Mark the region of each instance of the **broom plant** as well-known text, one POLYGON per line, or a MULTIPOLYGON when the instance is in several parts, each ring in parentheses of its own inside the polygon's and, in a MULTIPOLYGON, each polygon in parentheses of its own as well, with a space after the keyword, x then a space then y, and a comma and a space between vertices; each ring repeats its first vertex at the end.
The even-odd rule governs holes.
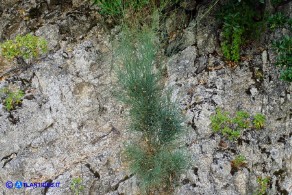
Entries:
POLYGON ((171 189, 173 183, 187 166, 187 159, 184 151, 179 148, 177 140, 183 131, 182 118, 178 108, 170 101, 169 92, 165 92, 161 80, 161 72, 159 68, 155 68, 157 51, 159 44, 153 29, 149 27, 144 27, 138 31, 124 29, 117 51, 117 55, 116 72, 119 84, 118 97, 121 101, 129 107, 129 128, 130 132, 138 132, 139 138, 128 143, 125 150, 126 159, 128 160, 130 170, 137 175, 142 192, 150 193, 156 190, 167 190, 171 189))

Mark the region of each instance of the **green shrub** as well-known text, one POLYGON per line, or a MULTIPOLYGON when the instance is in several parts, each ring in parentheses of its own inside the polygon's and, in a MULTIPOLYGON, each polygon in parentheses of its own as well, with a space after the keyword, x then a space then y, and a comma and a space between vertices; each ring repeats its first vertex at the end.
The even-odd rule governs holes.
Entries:
POLYGON ((14 110, 18 104, 19 105, 22 101, 22 99, 24 95, 24 92, 21 90, 15 90, 13 91, 8 88, 3 88, 2 90, 1 88, 0 94, 1 94, 5 97, 3 102, 6 109, 8 111, 14 110))
POLYGON ((264 124, 266 120, 264 115, 260 114, 255 114, 252 118, 247 112, 243 111, 238 111, 236 112, 234 117, 232 117, 230 113, 226 112, 223 112, 221 109, 217 108, 215 114, 210 118, 211 120, 211 127, 214 132, 218 132, 232 141, 237 139, 240 137, 241 133, 242 130, 250 128, 260 129, 264 127, 264 124))
MULTIPOLYGON (((273 48, 278 54, 275 65, 281 67, 281 74, 280 78, 283 80, 291 82, 292 80, 292 46, 291 48, 292 42, 292 37, 288 35, 287 35, 285 36, 284 36, 279 40, 273 42, 272 46, 273 48)), ((285 27, 289 29, 291 34, 292 30, 292 18, 289 18, 280 12, 278 12, 270 17, 268 20, 269 27, 273 30, 274 30, 281 27, 285 27)))
POLYGON ((70 183, 70 188, 72 192, 74 195, 78 195, 82 194, 82 192, 84 189, 84 185, 82 185, 82 179, 80 178, 73 178, 71 184, 70 183))
POLYGON ((292 37, 290 36, 284 36, 282 39, 273 43, 273 47, 278 54, 277 58, 276 65, 281 67, 282 68, 281 75, 280 79, 287 81, 292 82, 292 37))
POLYGON ((233 0, 227 0, 220 10, 219 17, 218 17, 223 23, 223 31, 222 29, 223 40, 221 46, 224 57, 228 60, 236 62, 240 61, 240 49, 243 44, 246 43, 246 40, 259 37, 264 25, 264 21, 260 20, 255 21, 255 18, 261 18, 263 17, 261 13, 259 8, 263 2, 261 1, 247 0, 243 1, 233 0))
POLYGON ((35 58, 39 56, 41 54, 47 52, 47 41, 44 39, 30 34, 26 34, 28 35, 22 36, 18 35, 14 40, 8 40, 1 44, 0 43, 1 55, 4 57, 8 59, 12 59, 18 57, 23 57, 24 59, 35 58))
POLYGON ((242 44, 242 35, 244 31, 244 30, 241 26, 237 24, 237 18, 242 17, 238 14, 230 14, 225 17, 225 22, 223 26, 223 37, 224 41, 223 41, 221 46, 222 48, 223 54, 227 60, 229 60, 237 62, 240 58, 240 48, 242 44))
POLYGON ((270 16, 267 21, 269 28, 273 30, 277 28, 284 27, 288 21, 288 17, 283 14, 284 13, 279 12, 275 13, 276 14, 270 16))
POLYGON ((292 18, 289 18, 287 22, 288 26, 290 30, 291 33, 292 29, 292 18))
POLYGON ((178 137, 183 131, 182 123, 183 121, 179 111, 174 104, 170 101, 169 92, 164 92, 160 79, 161 77, 160 70, 154 67, 158 50, 158 44, 156 36, 152 29, 147 27, 139 31, 131 31, 128 29, 124 29, 116 54, 117 56, 116 72, 119 83, 119 88, 117 92, 117 96, 121 101, 129 106, 129 129, 133 132, 137 132, 141 136, 139 140, 134 141, 126 147, 125 154, 129 162, 129 167, 137 176, 140 181, 140 186, 143 191, 150 191, 160 187, 165 188, 170 188, 170 184, 175 180, 182 170, 186 168, 187 162, 183 152, 176 149, 176 141, 178 137))

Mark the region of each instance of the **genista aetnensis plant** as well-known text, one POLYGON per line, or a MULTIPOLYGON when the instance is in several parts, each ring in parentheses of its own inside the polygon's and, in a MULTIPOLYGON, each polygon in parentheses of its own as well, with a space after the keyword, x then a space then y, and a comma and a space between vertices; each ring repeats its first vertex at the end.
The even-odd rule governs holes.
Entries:
POLYGON ((171 189, 174 183, 178 178, 183 170, 187 167, 188 161, 183 149, 179 147, 178 138, 182 135, 183 129, 183 119, 178 108, 170 100, 169 91, 163 89, 161 78, 160 64, 157 61, 157 54, 159 47, 159 43, 154 30, 149 27, 144 27, 138 30, 130 30, 126 28, 123 31, 116 51, 117 59, 115 67, 119 85, 117 92, 119 99, 129 107, 129 132, 133 133, 136 132, 138 138, 127 143, 124 153, 129 164, 130 170, 137 176, 139 185, 142 192, 149 194, 154 191, 160 190, 165 191, 171 189))

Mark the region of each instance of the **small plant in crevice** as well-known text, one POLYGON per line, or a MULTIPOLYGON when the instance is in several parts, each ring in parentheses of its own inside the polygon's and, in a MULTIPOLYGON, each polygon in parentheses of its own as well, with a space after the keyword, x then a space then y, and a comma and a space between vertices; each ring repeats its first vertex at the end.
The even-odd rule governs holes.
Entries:
POLYGON ((237 155, 231 162, 231 167, 236 170, 240 169, 241 167, 245 167, 246 165, 246 160, 245 156, 241 155, 237 155))
POLYGON ((2 101, 6 110, 9 111, 16 109, 17 106, 21 104, 22 100, 23 96, 24 98, 24 93, 23 91, 18 89, 14 90, 12 90, 8 88, 5 87, 0 90, 0 94, 3 98, 3 101, 2 101))
POLYGON ((236 115, 233 119, 232 122, 237 125, 238 128, 240 128, 244 129, 249 127, 249 117, 250 117, 249 113, 248 113, 244 111, 238 111, 237 110, 236 115))
POLYGON ((264 23, 262 10, 264 9, 264 2, 260 1, 248 0, 243 1, 233 0, 227 0, 224 4, 219 11, 219 17, 218 17, 223 24, 222 35, 223 40, 222 41, 221 46, 224 57, 229 61, 238 62, 240 59, 240 54, 241 46, 247 42, 247 40, 258 38, 264 27, 264 23))
POLYGON ((23 36, 17 35, 15 39, 11 40, 8 40, 3 43, 0 44, 0 52, 3 57, 8 59, 10 60, 14 58, 18 58, 20 57, 24 59, 36 58, 37 57, 42 54, 47 52, 47 42, 45 39, 35 36, 31 34, 27 34, 23 36))
POLYGON ((258 189, 257 189, 256 193, 253 194, 255 195, 265 195, 267 193, 268 185, 269 187, 270 177, 258 177, 257 180, 258 185, 258 189))
POLYGON ((82 194, 82 191, 83 193, 85 187, 82 183, 82 179, 80 178, 73 178, 70 185, 70 189, 74 195, 78 195, 82 194))
POLYGON ((264 74, 262 70, 260 69, 254 69, 254 76, 257 81, 261 81, 261 83, 264 79, 264 74))
POLYGON ((216 112, 212 117, 211 115, 211 127, 214 132, 218 132, 229 139, 231 141, 237 140, 240 136, 242 131, 246 129, 250 129, 252 128, 256 129, 260 129, 264 127, 264 124, 266 120, 265 116, 261 114, 257 114, 252 117, 248 112, 244 111, 237 111, 234 116, 227 112, 222 111, 222 110, 218 108, 217 107, 216 112))
POLYGON ((260 114, 256 114, 255 116, 254 114, 253 120, 252 122, 255 129, 259 129, 263 128, 266 121, 266 117, 264 115, 260 114))
POLYGON ((227 137, 230 141, 235 140, 240 137, 241 131, 242 126, 245 126, 245 114, 241 113, 242 112, 238 113, 237 117, 233 118, 231 118, 229 113, 227 112, 225 112, 220 109, 216 109, 216 114, 212 116, 211 117, 211 126, 214 132, 218 132, 222 133, 222 135, 227 137))
POLYGON ((130 132, 136 132, 139 138, 128 143, 125 149, 124 154, 129 163, 129 167, 132 172, 136 174, 140 184, 141 191, 148 194, 155 191, 164 190, 170 190, 180 174, 187 166, 187 162, 185 152, 179 146, 177 140, 183 131, 182 120, 181 114, 174 104, 170 100, 169 92, 164 91, 161 81, 160 68, 153 66, 160 63, 156 61, 156 55, 158 51, 157 40, 156 35, 151 27, 144 27, 139 31, 124 29, 123 34, 117 48, 117 63, 115 67, 119 85, 117 93, 118 98, 124 103, 129 106, 129 128, 130 132))

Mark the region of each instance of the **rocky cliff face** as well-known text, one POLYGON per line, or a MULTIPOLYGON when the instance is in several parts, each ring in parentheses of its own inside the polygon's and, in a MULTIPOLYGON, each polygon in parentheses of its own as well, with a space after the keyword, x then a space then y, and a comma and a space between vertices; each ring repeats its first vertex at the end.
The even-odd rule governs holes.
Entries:
MULTIPOLYGON (((86 1, 77 0, 55 1, 45 0, 7 1, 3 0, 0 6, 0 38, 3 40, 12 38, 19 34, 31 32, 44 37, 48 40, 50 53, 37 61, 33 61, 31 67, 24 71, 14 73, 1 79, 0 86, 15 85, 26 91, 21 107, 9 113, 1 107, 0 112, 0 193, 7 194, 70 194, 70 186, 73 178, 82 178, 82 182, 85 187, 84 194, 112 195, 116 194, 135 195, 139 193, 135 176, 129 172, 121 154, 123 143, 132 136, 126 131, 125 108, 113 97, 112 92, 114 87, 115 79, 112 69, 112 39, 118 32, 118 28, 114 28, 110 31, 106 29, 97 8, 86 1), (60 182, 60 188, 6 189, 5 182, 17 180, 28 182, 60 182)), ((280 32, 267 34, 262 37, 261 43, 243 51, 245 58, 238 66, 229 67, 223 60, 219 45, 218 26, 214 17, 208 16, 196 26, 196 18, 200 18, 209 5, 198 3, 185 12, 196 13, 197 17, 188 18, 186 25, 177 28, 175 15, 166 19, 166 29, 169 34, 180 28, 185 30, 178 32, 176 37, 170 39, 165 47, 167 76, 165 85, 173 89, 173 99, 178 101, 187 118, 188 132, 184 140, 192 157, 192 167, 181 177, 180 184, 175 191, 176 195, 199 194, 224 194, 237 195, 252 194, 258 188, 257 177, 270 177, 269 194, 292 194, 292 85, 278 80, 279 72, 272 64, 275 60, 275 54, 270 48, 270 43, 280 32), (264 129, 246 131, 237 142, 232 143, 212 131, 210 125, 210 116, 215 113, 216 107, 221 107, 228 111, 233 112, 239 109, 248 110, 251 114, 262 112, 267 118, 267 123, 264 129), (243 168, 234 172, 230 162, 238 153, 245 156, 248 164, 243 168)), ((292 2, 278 8, 292 14, 292 2)))

